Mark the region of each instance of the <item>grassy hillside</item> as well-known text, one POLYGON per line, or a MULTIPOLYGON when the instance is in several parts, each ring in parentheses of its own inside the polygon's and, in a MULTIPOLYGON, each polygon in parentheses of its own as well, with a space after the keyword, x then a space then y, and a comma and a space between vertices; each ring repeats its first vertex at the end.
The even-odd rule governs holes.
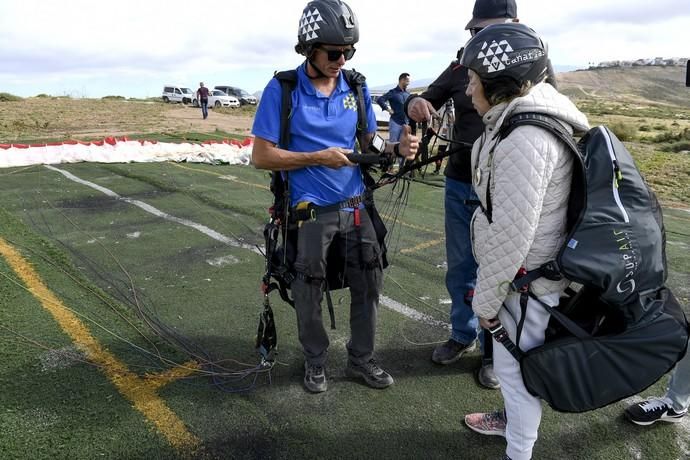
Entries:
POLYGON ((560 90, 569 96, 578 99, 600 99, 651 104, 667 104, 690 108, 690 88, 685 88, 685 67, 652 67, 608 68, 560 73, 557 77, 560 90))

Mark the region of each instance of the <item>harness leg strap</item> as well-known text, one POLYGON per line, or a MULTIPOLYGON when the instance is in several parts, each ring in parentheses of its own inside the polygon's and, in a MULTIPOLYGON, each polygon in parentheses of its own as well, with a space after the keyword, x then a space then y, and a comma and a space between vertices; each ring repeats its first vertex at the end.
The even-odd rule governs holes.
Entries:
POLYGON ((522 357, 522 353, 517 346, 513 343, 504 327, 499 322, 498 325, 492 328, 488 329, 494 339, 503 345, 510 354, 519 362, 522 357))
POLYGON ((332 330, 336 330, 336 326, 334 314, 334 308, 330 291, 328 283, 326 280, 325 285, 325 292, 327 303, 328 310, 330 318, 330 322, 331 322, 330 326, 332 330))

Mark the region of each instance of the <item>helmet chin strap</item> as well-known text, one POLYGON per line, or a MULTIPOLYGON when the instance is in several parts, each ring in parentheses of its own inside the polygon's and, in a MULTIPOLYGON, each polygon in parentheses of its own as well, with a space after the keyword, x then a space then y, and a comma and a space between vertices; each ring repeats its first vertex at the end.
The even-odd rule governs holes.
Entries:
POLYGON ((328 76, 323 73, 315 64, 310 57, 306 57, 306 62, 310 65, 312 69, 314 69, 317 74, 317 76, 313 77, 308 73, 310 72, 306 72, 308 77, 311 79, 328 78, 328 76))

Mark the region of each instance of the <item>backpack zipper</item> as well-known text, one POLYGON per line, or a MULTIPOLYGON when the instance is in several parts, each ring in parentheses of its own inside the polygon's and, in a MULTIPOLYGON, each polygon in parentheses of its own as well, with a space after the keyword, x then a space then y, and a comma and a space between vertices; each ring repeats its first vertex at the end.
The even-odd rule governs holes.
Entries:
POLYGON ((630 221, 629 217, 621 201, 618 189, 619 181, 622 181, 622 175, 612 144, 609 132, 603 126, 599 126, 599 128, 603 133, 605 137, 608 151, 613 169, 612 188, 614 199, 623 216, 624 222, 629 223, 630 221))

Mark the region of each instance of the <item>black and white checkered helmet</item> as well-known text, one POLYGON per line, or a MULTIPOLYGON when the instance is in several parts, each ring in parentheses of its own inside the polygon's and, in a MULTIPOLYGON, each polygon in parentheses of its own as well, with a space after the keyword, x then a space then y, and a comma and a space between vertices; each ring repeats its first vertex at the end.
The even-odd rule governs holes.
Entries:
POLYGON ((546 46, 536 32, 522 24, 516 23, 492 24, 485 28, 472 37, 465 47, 460 63, 475 72, 483 80, 489 80, 501 77, 510 77, 520 85, 529 82, 536 85, 547 77, 548 59, 546 46))
POLYGON ((315 44, 353 45, 359 41, 359 28, 357 19, 351 8, 345 3, 339 0, 313 0, 308 3, 301 16, 298 31, 298 43, 295 48, 298 53, 309 56, 315 44))

